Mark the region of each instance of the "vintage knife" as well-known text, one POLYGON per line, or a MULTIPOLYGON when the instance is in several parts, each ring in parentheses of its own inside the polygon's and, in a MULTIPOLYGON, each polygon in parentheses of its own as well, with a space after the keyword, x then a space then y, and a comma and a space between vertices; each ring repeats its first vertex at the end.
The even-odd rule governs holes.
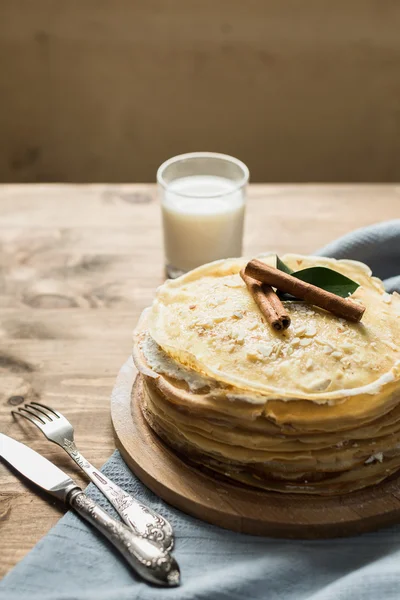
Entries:
POLYGON ((15 469, 31 481, 54 496, 69 504, 78 514, 86 520, 105 536, 120 552, 128 563, 143 579, 156 585, 172 587, 180 584, 180 573, 178 564, 172 556, 150 540, 142 538, 134 534, 127 526, 111 517, 76 485, 72 479, 47 459, 23 444, 5 435, 0 433, 0 456, 15 469))

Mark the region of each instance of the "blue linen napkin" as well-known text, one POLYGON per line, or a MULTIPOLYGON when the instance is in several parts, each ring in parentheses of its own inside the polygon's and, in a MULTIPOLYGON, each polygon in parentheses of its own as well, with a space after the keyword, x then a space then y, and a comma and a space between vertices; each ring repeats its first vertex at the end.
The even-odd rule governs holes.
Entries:
MULTIPOLYGON (((103 468, 104 472, 119 485, 166 516, 173 525, 176 536, 176 556, 182 571, 182 584, 180 588, 166 589, 149 587, 135 577, 111 546, 73 513, 69 512, 0 583, 0 600, 243 600, 375 600, 380 597, 389 600, 400 599, 400 526, 351 538, 322 541, 294 541, 257 537, 234 533, 202 522, 168 506, 147 489, 130 471, 117 451, 103 468)), ((400 219, 356 231, 325 247, 318 254, 364 261, 372 267, 375 275, 384 278, 388 291, 400 290, 400 219)), ((91 483, 86 492, 115 517, 113 510, 98 490, 91 483)))

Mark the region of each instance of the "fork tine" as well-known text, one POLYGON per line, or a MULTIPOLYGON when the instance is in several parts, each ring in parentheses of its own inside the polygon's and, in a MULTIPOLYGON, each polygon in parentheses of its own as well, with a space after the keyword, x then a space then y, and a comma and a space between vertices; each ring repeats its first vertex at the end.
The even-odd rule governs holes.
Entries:
POLYGON ((11 413, 14 417, 18 417, 21 416, 28 420, 32 423, 36 425, 37 427, 37 423, 35 420, 28 416, 20 412, 13 410, 12 409, 11 413))
POLYGON ((53 415, 51 412, 50 414, 41 408, 34 406, 37 403, 32 402, 29 404, 30 403, 25 404, 25 408, 31 409, 32 411, 43 414, 43 415, 49 420, 45 422, 51 421, 49 422, 53 421, 53 415))
MULTIPOLYGON (((51 408, 38 402, 32 401, 31 403, 31 407, 33 404, 35 408, 37 406, 48 411, 55 415, 58 418, 60 418, 60 414, 58 412, 51 408)), ((39 410, 41 409, 37 409, 35 410, 39 410)), ((41 412, 43 412, 42 410, 41 412)), ((46 414, 45 412, 44 414, 46 414)))
POLYGON ((40 416, 33 412, 28 409, 20 407, 19 409, 18 407, 18 411, 12 411, 12 413, 18 415, 22 416, 30 421, 35 425, 40 427, 40 423, 37 422, 38 419, 44 426, 46 424, 46 420, 45 422, 40 416), (24 413, 26 412, 36 418, 34 419, 33 419, 25 414, 24 413))

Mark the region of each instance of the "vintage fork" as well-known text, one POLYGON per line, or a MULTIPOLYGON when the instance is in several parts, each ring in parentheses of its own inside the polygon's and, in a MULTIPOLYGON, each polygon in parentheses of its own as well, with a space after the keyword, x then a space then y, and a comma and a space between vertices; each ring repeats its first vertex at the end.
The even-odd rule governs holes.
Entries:
POLYGON ((78 450, 74 441, 74 429, 68 420, 58 411, 37 402, 31 402, 15 411, 11 411, 13 415, 22 416, 38 427, 48 440, 57 444, 63 448, 107 498, 126 524, 138 535, 151 540, 158 544, 165 550, 171 550, 174 542, 172 527, 169 522, 153 510, 139 502, 109 479, 86 460, 78 450))

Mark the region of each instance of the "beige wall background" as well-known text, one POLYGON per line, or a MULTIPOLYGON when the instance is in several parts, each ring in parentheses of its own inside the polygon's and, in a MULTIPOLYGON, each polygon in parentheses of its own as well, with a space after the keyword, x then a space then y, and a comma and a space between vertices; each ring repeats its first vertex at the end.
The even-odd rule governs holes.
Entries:
POLYGON ((400 1, 391 0, 0 0, 0 181, 50 181, 154 181, 157 166, 171 155, 194 150, 211 150, 233 154, 248 163, 254 181, 400 181, 400 1))

